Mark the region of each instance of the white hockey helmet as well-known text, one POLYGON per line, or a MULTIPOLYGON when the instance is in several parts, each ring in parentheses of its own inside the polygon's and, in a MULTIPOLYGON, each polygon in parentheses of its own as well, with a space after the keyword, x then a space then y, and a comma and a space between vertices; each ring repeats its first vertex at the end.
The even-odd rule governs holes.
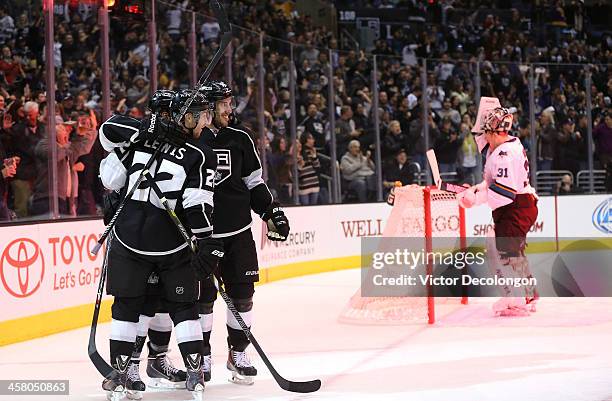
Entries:
POLYGON ((506 133, 510 131, 512 127, 513 120, 513 116, 511 112, 506 108, 500 107, 496 107, 490 111, 484 116, 481 128, 481 132, 495 132, 500 133, 502 132, 506 133))

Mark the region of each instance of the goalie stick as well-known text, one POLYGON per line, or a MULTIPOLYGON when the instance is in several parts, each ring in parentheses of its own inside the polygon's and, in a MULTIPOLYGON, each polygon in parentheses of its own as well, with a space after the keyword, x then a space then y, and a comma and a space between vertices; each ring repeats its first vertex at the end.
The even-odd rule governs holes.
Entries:
POLYGON ((431 170, 435 186, 439 189, 448 192, 455 193, 459 193, 463 192, 469 188, 463 186, 450 183, 446 183, 442 181, 439 171, 439 167, 437 162, 437 158, 434 150, 430 148, 426 153, 427 160, 431 170))
MULTIPOLYGON (((213 275, 214 285, 244 333, 253 345, 259 355, 280 387, 287 391, 301 393, 310 393, 319 390, 321 386, 321 380, 314 380, 303 382, 290 381, 284 378, 278 373, 257 341, 235 307, 232 301, 225 291, 221 280, 213 275)), ((192 252, 196 253, 196 248, 195 244, 191 239, 186 229, 174 211, 170 206, 166 198, 149 172, 145 172, 145 177, 162 204, 168 214, 192 252)))
MULTIPOLYGON (((184 106, 181 110, 178 122, 182 118, 188 108, 203 85, 208 79, 214 68, 221 58, 231 39, 231 28, 229 21, 225 12, 218 0, 210 0, 210 7, 217 18, 222 33, 220 46, 200 78, 197 85, 197 91, 189 98, 184 106)), ((106 264, 102 269, 101 276, 95 303, 88 345, 88 352, 90 359, 98 371, 106 378, 112 378, 118 373, 99 355, 95 342, 95 338, 104 285, 106 278, 106 264)), ((126 202, 140 185, 143 179, 145 174, 157 157, 162 147, 160 146, 156 150, 139 175, 137 180, 128 193, 122 200, 111 220, 95 246, 91 251, 93 255, 97 254, 111 231, 126 202)))

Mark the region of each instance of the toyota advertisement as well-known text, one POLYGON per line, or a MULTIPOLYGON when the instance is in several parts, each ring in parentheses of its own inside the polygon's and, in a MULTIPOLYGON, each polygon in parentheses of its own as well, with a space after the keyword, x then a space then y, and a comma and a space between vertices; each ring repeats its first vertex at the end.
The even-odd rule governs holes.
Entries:
POLYGON ((1 252, 0 263, 0 301, 2 305, 0 312, 0 321, 8 320, 93 302, 95 298, 97 283, 100 275, 104 252, 93 256, 89 251, 95 244, 104 227, 101 221, 97 220, 15 226, 0 228, 0 248, 1 252))

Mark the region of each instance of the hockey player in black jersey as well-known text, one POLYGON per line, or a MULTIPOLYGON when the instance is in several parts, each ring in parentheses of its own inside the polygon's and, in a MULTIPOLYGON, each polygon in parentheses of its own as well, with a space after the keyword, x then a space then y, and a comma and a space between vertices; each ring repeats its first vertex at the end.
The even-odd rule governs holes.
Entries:
MULTIPOLYGON (((157 114, 139 124, 125 117, 113 116, 100 127, 100 140, 105 149, 111 153, 100 165, 100 176, 106 188, 125 194, 137 180, 142 169, 157 150, 159 155, 149 170, 154 182, 164 194, 179 217, 189 229, 198 242, 198 255, 193 255, 165 211, 148 180, 143 181, 127 202, 113 229, 113 239, 107 247, 108 279, 107 292, 115 297, 112 309, 111 337, 110 342, 111 364, 119 373, 116 379, 105 379, 103 387, 113 399, 122 397, 125 389, 135 391, 144 389, 134 388, 127 371, 137 335, 138 321, 147 301, 147 282, 156 274, 161 285, 164 303, 174 323, 177 341, 187 369, 186 388, 201 398, 204 387, 202 372, 202 335, 195 301, 198 295, 197 278, 208 277, 223 251, 221 241, 212 238, 213 185, 216 166, 215 156, 211 149, 195 142, 209 119, 209 104, 204 96, 198 93, 190 107, 177 125, 157 114)), ((172 117, 176 118, 180 109, 193 92, 181 91, 172 100, 172 117)))
MULTIPOLYGON (((175 367, 167 355, 169 351, 169 343, 173 326, 171 318, 160 301, 161 295, 161 286, 157 274, 151 274, 147 288, 147 300, 138 322, 136 342, 127 373, 133 388, 145 389, 145 385, 140 376, 140 357, 148 335, 149 340, 147 344, 148 354, 146 368, 146 372, 150 379, 149 382, 152 387, 181 388, 185 386, 186 372, 175 367)), ((171 103, 176 95, 176 91, 166 90, 158 90, 151 97, 149 101, 149 110, 153 113, 158 113, 162 120, 168 120, 171 116, 171 103)), ((106 195, 105 220, 106 224, 115 213, 116 205, 121 201, 119 193, 113 191, 106 195)), ((139 127, 140 121, 133 119, 116 116, 106 123, 122 119, 126 125, 139 127)), ((124 129, 119 125, 106 124, 103 131, 119 130, 124 129)))
MULTIPOLYGON (((275 202, 262 177, 262 166, 250 134, 243 128, 232 124, 232 91, 224 82, 213 81, 202 89, 208 99, 215 102, 212 121, 203 131, 200 140, 213 148, 217 158, 218 167, 215 182, 214 198, 216 207, 213 216, 214 232, 212 236, 223 240, 225 254, 219 265, 219 271, 227 292, 246 324, 250 327, 252 322, 254 285, 259 279, 256 248, 250 228, 252 224, 251 209, 268 223, 268 236, 271 240, 285 241, 289 233, 289 223, 279 204, 275 202)), ((227 322, 229 353, 227 366, 232 372, 232 381, 242 384, 252 384, 257 371, 251 364, 245 351, 250 342, 231 313, 227 310, 227 322)), ((203 366, 205 379, 210 380, 211 364, 211 350, 209 342, 212 328, 213 305, 217 294, 211 280, 203 282, 200 300, 200 313, 204 343, 204 359, 203 366)))

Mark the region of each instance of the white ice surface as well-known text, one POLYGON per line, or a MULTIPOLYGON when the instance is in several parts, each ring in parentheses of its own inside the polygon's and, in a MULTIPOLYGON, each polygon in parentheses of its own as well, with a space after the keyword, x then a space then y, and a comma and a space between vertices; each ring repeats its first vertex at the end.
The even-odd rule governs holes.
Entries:
MULTIPOLYGON (((285 392, 278 387, 251 346, 250 353, 259 371, 255 386, 239 386, 227 382, 224 303, 217 301, 212 341, 213 353, 213 378, 205 392, 205 400, 337 400, 516 401, 612 401, 612 298, 574 299, 542 299, 537 313, 527 318, 494 318, 490 311, 491 299, 472 299, 470 305, 441 310, 436 325, 415 324, 408 326, 357 326, 337 323, 337 317, 359 284, 359 270, 347 270, 275 282, 256 288, 254 334, 281 375, 294 380, 322 379, 323 387, 316 393, 304 395, 285 392)), ((89 327, 0 348, 0 379, 70 379, 70 396, 0 396, 0 400, 104 400, 105 396, 100 387, 101 378, 89 360, 86 352, 89 327)), ((185 390, 171 391, 149 391, 144 394, 145 401, 172 400, 189 400, 190 396, 185 390)), ((108 358, 109 324, 101 324, 98 330, 97 343, 100 354, 108 358)), ((171 355, 175 364, 183 366, 173 338, 171 355)))

